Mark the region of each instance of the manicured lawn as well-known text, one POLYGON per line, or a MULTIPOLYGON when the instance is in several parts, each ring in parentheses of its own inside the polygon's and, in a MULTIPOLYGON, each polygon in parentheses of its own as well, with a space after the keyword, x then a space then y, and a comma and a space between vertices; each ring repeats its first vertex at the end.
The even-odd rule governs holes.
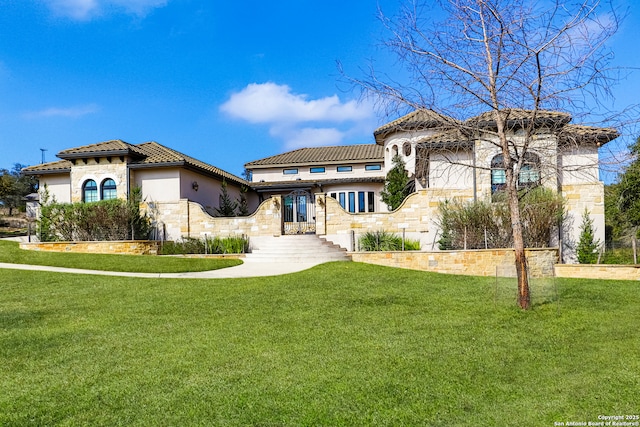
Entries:
POLYGON ((329 263, 299 273, 277 277, 216 280, 169 280, 93 277, 41 272, 0 271, 0 425, 96 425, 351 426, 551 426, 560 421, 597 421, 597 415, 637 414, 640 384, 639 283, 569 280, 539 286, 552 291, 537 301, 533 312, 517 310, 508 280, 497 285, 493 279, 441 275, 352 263, 329 263))
POLYGON ((128 272, 159 273, 207 271, 239 265, 242 261, 234 259, 198 258, 146 256, 67 253, 45 252, 21 250, 17 242, 7 241, 0 241, 0 262, 9 263, 43 265, 63 267, 110 271, 128 272))

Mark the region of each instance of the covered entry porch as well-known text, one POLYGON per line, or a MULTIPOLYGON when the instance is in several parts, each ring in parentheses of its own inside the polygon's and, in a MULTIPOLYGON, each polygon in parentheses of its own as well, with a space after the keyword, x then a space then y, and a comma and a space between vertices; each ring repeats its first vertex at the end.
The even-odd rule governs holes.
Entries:
POLYGON ((275 197, 279 197, 282 205, 281 210, 281 217, 280 230, 282 235, 312 234, 316 234, 316 198, 315 193, 322 192, 322 187, 315 182, 307 182, 299 181, 283 183, 279 185, 271 183, 264 185, 260 185, 261 183, 254 183, 254 189, 259 193, 260 201, 275 197))

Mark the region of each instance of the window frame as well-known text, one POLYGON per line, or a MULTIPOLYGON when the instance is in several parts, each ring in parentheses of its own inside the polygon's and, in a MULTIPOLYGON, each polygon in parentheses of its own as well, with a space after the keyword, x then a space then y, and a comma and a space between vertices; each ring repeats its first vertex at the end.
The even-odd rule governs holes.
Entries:
POLYGON ((100 200, 109 200, 117 198, 117 184, 113 178, 105 178, 102 182, 100 186, 100 200), (109 193, 104 193, 106 189, 109 193), (108 184, 109 180, 111 183, 108 184))
POLYGON ((343 165, 341 166, 337 166, 336 168, 336 172, 341 173, 352 172, 353 170, 353 166, 349 165, 343 165))
MULTIPOLYGON (((541 185, 541 173, 540 158, 537 154, 529 152, 525 154, 523 165, 518 174, 517 189, 528 188, 532 188, 541 185)), ((492 195, 505 189, 506 185, 506 171, 502 154, 496 154, 491 160, 491 176, 491 193, 492 195)))
POLYGON ((324 167, 310 167, 310 172, 311 174, 320 173, 326 173, 326 168, 324 167))
POLYGON ((298 168, 286 168, 288 169, 283 169, 283 175, 297 175, 299 172, 298 168))
POLYGON ((382 169, 382 165, 380 164, 368 164, 366 165, 365 166, 365 171, 381 171, 382 169))
POLYGON ((82 202, 89 203, 99 201, 98 185, 94 179, 88 179, 83 182, 82 189, 82 202), (90 183, 93 185, 89 188, 90 183), (90 197, 87 196, 90 194, 90 197))

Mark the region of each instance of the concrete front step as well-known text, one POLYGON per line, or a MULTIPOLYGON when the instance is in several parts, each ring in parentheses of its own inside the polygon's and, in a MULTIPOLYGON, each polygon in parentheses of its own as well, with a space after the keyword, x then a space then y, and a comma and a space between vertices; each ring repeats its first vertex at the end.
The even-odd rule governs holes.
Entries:
POLYGON ((290 235, 292 236, 257 237, 251 238, 251 252, 246 254, 246 258, 259 262, 310 262, 350 261, 350 257, 345 250, 338 246, 320 239, 315 235, 290 235))

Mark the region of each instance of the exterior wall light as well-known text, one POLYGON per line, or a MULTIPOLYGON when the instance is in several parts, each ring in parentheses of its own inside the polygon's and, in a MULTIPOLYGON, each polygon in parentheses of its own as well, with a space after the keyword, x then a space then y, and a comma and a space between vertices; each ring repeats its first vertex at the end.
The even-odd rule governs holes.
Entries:
POLYGON ((199 187, 198 183, 196 182, 198 181, 193 181, 192 184, 192 189, 197 192, 199 187))

